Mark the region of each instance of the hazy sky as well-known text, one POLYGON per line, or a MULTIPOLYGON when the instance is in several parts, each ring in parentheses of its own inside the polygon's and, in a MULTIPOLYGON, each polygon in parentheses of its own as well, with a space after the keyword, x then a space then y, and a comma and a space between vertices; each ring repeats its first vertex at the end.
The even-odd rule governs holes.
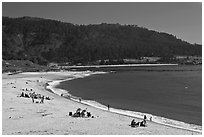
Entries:
POLYGON ((202 3, 153 3, 140 3, 136 2, 128 3, 104 3, 98 3, 100 2, 92 3, 88 2, 84 3, 75 3, 65 2, 67 3, 57 2, 51 3, 45 2, 43 3, 39 2, 33 3, 29 2, 25 3, 20 2, 16 3, 12 2, 3 2, 2 5, 2 15, 12 17, 19 17, 26 16, 39 17, 53 19, 76 24, 99 24, 103 22, 106 23, 134 24, 143 27, 161 32, 166 32, 175 35, 179 38, 188 42, 193 43, 202 43, 202 3))

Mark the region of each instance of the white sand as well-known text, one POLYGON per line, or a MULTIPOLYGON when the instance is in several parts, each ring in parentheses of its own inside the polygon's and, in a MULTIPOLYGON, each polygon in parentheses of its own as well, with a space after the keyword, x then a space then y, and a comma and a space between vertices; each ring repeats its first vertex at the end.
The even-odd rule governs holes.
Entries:
MULTIPOLYGON (((60 80, 65 79, 72 78, 76 76, 80 76, 80 72, 50 72, 48 73, 45 72, 41 73, 27 73, 12 75, 2 74, 2 135, 19 134, 33 134, 37 135, 46 134, 63 135, 68 134, 75 135, 75 134, 79 135, 83 134, 94 135, 135 135, 133 134, 142 135, 146 134, 149 135, 153 134, 156 135, 160 134, 165 135, 177 135, 184 134, 182 135, 201 134, 201 133, 194 132, 166 126, 154 123, 148 121, 148 127, 143 127, 131 128, 129 125, 132 118, 130 117, 117 114, 102 110, 73 101, 52 93, 45 89, 46 83, 55 80, 60 80), (17 97, 22 92, 22 88, 25 89, 31 89, 37 93, 48 96, 53 100, 45 100, 44 104, 32 103, 31 99, 27 98, 17 97), (75 112, 78 107, 83 109, 87 108, 95 118, 75 118, 68 116, 68 112, 75 112), (15 86, 17 88, 11 88, 15 86)), ((89 72, 82 72, 88 75, 91 73, 89 72)), ((137 121, 141 121, 141 119, 134 119, 137 121)), ((26 92, 33 92, 31 91, 23 91, 26 92)))

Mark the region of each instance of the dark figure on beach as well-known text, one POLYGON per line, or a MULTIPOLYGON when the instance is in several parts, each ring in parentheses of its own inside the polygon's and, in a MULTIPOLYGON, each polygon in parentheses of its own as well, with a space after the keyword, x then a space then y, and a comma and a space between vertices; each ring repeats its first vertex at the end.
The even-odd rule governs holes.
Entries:
POLYGON ((20 97, 24 97, 24 92, 22 92, 20 96, 20 97))
POLYGON ((146 121, 144 119, 140 124, 140 126, 146 127, 146 121))
POLYGON ((69 116, 72 116, 72 112, 69 112, 69 116))
POLYGON ((47 100, 52 100, 48 97, 44 98, 47 100))
POLYGON ((152 121, 152 115, 150 118, 150 121, 152 121))
POLYGON ((35 96, 31 95, 32 102, 34 103, 34 97, 35 96))
POLYGON ((44 103, 44 96, 42 96, 41 99, 40 103, 44 103))
POLYGON ((91 113, 89 112, 87 112, 87 117, 91 117, 91 113))
POLYGON ((79 118, 81 113, 81 108, 79 108, 76 110, 76 114, 79 118))
POLYGON ((144 116, 144 120, 148 119, 147 118, 145 114, 144 116))
POLYGON ((24 97, 29 98, 30 98, 28 94, 25 93, 24 97))
POLYGON ((130 126, 132 127, 141 126, 142 124, 141 123, 143 122, 138 122, 136 123, 134 118, 131 122, 130 126))
POLYGON ((144 116, 144 120, 143 121, 145 125, 146 123, 147 118, 145 114, 144 116))
POLYGON ((86 110, 82 110, 81 115, 83 118, 85 115, 86 110))
POLYGON ((81 102, 81 98, 79 98, 79 102, 81 102))
POLYGON ((134 127, 136 123, 134 118, 131 122, 131 127, 134 127))
POLYGON ((81 110, 81 108, 78 108, 76 111, 76 113, 80 112, 81 110))
POLYGON ((110 107, 108 104, 108 111, 110 107))

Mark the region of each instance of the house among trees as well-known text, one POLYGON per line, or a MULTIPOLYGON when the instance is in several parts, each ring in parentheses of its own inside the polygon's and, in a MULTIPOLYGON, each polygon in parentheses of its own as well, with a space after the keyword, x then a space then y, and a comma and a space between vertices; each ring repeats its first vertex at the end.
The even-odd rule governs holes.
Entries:
POLYGON ((200 56, 175 56, 175 58, 179 64, 190 64, 188 65, 192 64, 190 65, 202 64, 202 57, 200 56))

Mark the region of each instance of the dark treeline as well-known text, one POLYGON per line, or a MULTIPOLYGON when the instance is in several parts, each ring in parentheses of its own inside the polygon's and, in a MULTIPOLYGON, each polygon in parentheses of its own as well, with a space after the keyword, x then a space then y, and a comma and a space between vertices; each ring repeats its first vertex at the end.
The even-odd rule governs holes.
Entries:
POLYGON ((202 46, 197 44, 191 44, 181 40, 170 34, 165 33, 161 33, 143 28, 136 25, 131 25, 109 24, 105 23, 94 25, 74 25, 70 23, 65 23, 58 21, 46 19, 29 17, 13 18, 3 17, 2 22, 2 51, 3 59, 8 60, 14 59, 25 60, 29 60, 35 63, 42 64, 46 64, 49 62, 71 62, 74 64, 79 62, 84 64, 98 60, 113 59, 119 60, 126 58, 138 58, 144 56, 156 56, 164 58, 169 58, 175 55, 202 56, 202 46))

